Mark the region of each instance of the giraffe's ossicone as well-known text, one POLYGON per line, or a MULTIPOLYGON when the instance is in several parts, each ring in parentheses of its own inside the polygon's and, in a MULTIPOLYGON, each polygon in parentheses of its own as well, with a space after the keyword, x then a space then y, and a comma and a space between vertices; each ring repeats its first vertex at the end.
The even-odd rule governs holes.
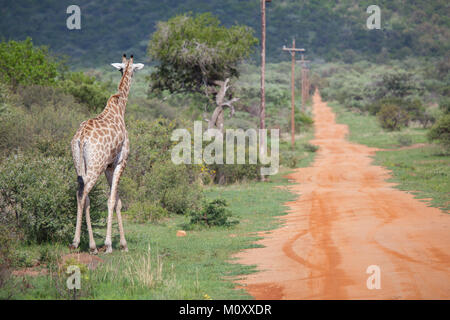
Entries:
POLYGON ((105 109, 96 117, 83 122, 75 134, 71 142, 72 154, 79 187, 77 193, 77 217, 75 234, 71 248, 77 248, 80 241, 82 218, 83 211, 86 215, 86 223, 89 235, 89 244, 91 253, 96 254, 97 250, 90 220, 90 201, 88 195, 101 174, 105 173, 110 189, 108 208, 107 229, 105 243, 105 252, 112 253, 111 231, 114 208, 116 210, 120 236, 120 245, 123 250, 128 251, 121 215, 121 209, 122 205, 117 193, 119 181, 127 162, 129 151, 129 141, 124 119, 125 111, 132 79, 134 72, 143 68, 143 64, 133 64, 133 55, 128 61, 124 53, 121 63, 111 64, 120 71, 122 75, 118 88, 118 93, 114 94, 108 99, 105 109))

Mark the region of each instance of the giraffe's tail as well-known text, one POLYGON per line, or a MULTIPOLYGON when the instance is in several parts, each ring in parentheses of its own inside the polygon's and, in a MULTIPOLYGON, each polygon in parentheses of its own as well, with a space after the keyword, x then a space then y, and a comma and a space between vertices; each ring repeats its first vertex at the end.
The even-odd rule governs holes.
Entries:
POLYGON ((78 188, 78 194, 79 198, 81 198, 84 190, 84 181, 82 177, 83 176, 78 176, 77 179, 79 185, 78 188))
MULTIPOLYGON (((79 158, 80 170, 79 174, 85 174, 86 172, 86 165, 84 155, 84 143, 82 143, 79 141, 78 140, 79 152, 79 158)), ((79 184, 78 191, 78 195, 80 199, 81 199, 84 189, 84 181, 82 176, 80 175, 77 176, 78 186, 79 184)))

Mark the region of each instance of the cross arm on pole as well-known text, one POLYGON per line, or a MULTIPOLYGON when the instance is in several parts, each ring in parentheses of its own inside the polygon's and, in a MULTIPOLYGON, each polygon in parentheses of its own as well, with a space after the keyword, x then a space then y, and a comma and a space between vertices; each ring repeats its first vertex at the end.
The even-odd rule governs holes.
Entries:
POLYGON ((285 46, 283 46, 283 50, 286 51, 292 51, 299 52, 303 52, 306 50, 302 48, 288 48, 285 46))

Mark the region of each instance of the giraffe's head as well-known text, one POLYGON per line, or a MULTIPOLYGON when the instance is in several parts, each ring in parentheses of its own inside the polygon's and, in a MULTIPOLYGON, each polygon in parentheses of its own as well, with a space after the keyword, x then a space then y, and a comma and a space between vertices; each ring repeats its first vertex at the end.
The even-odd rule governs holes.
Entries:
POLYGON ((130 72, 132 77, 134 73, 134 72, 143 68, 145 64, 140 63, 136 63, 138 64, 133 63, 133 56, 132 54, 129 60, 127 60, 126 55, 127 54, 123 54, 122 61, 122 63, 112 63, 111 65, 120 71, 123 76, 124 71, 126 70, 130 72))

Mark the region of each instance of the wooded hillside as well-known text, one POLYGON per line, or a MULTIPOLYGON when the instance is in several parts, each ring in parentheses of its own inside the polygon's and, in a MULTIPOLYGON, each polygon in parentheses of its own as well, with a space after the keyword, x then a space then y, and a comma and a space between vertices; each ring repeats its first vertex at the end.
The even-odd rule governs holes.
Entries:
MULTIPOLYGON (((326 59, 342 59, 349 63, 362 58, 402 58, 409 55, 428 56, 442 55, 449 51, 450 25, 448 1, 442 0, 392 1, 380 0, 375 3, 381 7, 381 30, 370 30, 366 29, 367 9, 374 1, 288 0, 275 0, 267 5, 267 52, 269 62, 277 62, 286 58, 280 48, 295 36, 298 44, 308 49, 310 54, 326 59)), ((49 45, 52 52, 67 54, 73 58, 73 62, 79 65, 91 66, 95 63, 107 63, 117 58, 117 52, 133 52, 136 56, 143 57, 151 34, 154 32, 158 21, 164 21, 175 15, 191 11, 195 13, 211 12, 219 18, 224 25, 244 24, 253 28, 258 36, 260 29, 260 0, 229 0, 225 1, 213 0, 197 0, 105 1, 81 0, 77 2, 81 9, 81 30, 68 30, 66 26, 66 8, 73 3, 69 1, 51 0, 34 1, 28 0, 9 1, 3 0, 0 3, 0 38, 24 40, 29 35, 36 44, 49 45), (85 60, 86 54, 91 57, 85 60)), ((253 59, 259 62, 256 49, 253 59)))

